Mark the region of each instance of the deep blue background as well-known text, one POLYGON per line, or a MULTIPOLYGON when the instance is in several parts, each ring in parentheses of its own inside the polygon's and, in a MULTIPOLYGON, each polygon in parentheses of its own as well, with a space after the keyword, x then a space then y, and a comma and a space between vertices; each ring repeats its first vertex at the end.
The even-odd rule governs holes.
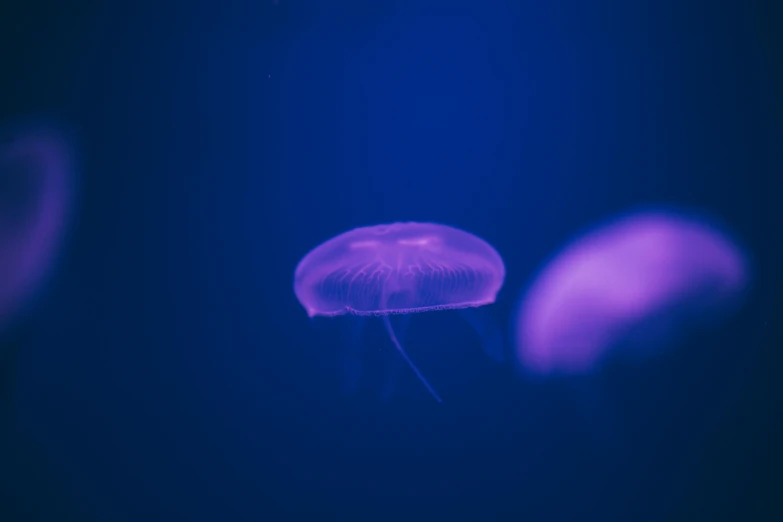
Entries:
MULTIPOLYGON (((0 339, 0 520, 363 520, 780 520, 783 515, 780 298, 783 287, 779 204, 783 133, 780 2, 641 1, 545 2, 260 1, 58 4, 11 2, 0 7, 0 121, 46 114, 78 128, 83 159, 81 204, 70 242, 46 297, 35 312, 0 339), (618 363, 587 379, 532 382, 484 359, 473 336, 456 314, 436 313, 413 317, 406 344, 446 400, 438 407, 405 369, 394 401, 381 402, 371 384, 350 397, 339 394, 338 360, 350 319, 309 321, 292 292, 292 274, 297 261, 317 243, 355 226, 402 220, 433 220, 467 229, 492 242, 507 262, 508 281, 491 313, 506 329, 516 299, 538 270, 566 241, 597 222, 641 205, 677 206, 712 215, 744 242, 754 264, 754 283, 742 313, 711 331, 693 334, 683 345, 642 366, 618 363)), ((369 323, 364 345, 372 375, 380 375, 383 353, 392 349, 378 324, 369 323)))

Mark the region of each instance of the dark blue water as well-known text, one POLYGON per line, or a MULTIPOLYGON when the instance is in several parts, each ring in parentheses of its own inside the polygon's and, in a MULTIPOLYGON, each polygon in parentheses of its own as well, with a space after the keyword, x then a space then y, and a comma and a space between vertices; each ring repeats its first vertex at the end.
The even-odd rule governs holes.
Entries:
POLYGON ((219 4, 39 5, 32 1, 0 8, 1 120, 51 114, 78 128, 83 151, 81 206, 73 233, 44 300, 0 339, 0 520, 84 521, 197 520, 394 520, 779 520, 783 405, 779 374, 781 262, 778 203, 783 119, 779 7, 773 3, 657 2, 321 2, 257 0, 219 4), (677 347, 642 365, 617 363, 580 380, 525 380, 485 357, 473 332, 456 313, 440 312, 412 317, 406 336, 407 349, 445 400, 438 406, 404 366, 391 401, 382 401, 382 380, 392 346, 380 322, 369 322, 361 340, 368 376, 354 395, 341 395, 339 361, 351 319, 310 321, 292 293, 293 269, 303 254, 327 238, 357 226, 404 220, 435 221, 470 230, 493 244, 507 262, 507 283, 489 314, 506 328, 519 294, 558 247, 592 224, 641 205, 675 205, 717 216, 753 255, 755 279, 745 308, 713 329, 694 333, 677 347))

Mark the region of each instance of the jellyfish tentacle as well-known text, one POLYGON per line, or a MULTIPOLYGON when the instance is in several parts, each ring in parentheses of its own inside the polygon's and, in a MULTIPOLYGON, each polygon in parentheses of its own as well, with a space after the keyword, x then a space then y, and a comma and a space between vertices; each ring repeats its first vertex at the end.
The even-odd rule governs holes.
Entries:
MULTIPOLYGON (((388 360, 381 388, 381 400, 388 403, 395 394, 397 388, 397 384, 401 367, 401 362, 399 357, 395 354, 388 353, 387 358, 388 360)), ((393 327, 398 340, 401 344, 405 342, 406 335, 410 321, 410 315, 398 315, 399 320, 395 321, 389 316, 389 320, 393 327)))
POLYGON ((391 339, 401 355, 411 368, 419 379, 439 404, 443 401, 424 377, 419 370, 406 353, 398 340, 393 329, 388 315, 384 315, 383 320, 388 333, 391 339))
POLYGON ((485 353, 493 360, 497 362, 502 362, 505 358, 503 350, 503 337, 500 329, 495 321, 484 311, 480 308, 466 308, 459 311, 464 320, 474 329, 481 339, 481 343, 485 353))

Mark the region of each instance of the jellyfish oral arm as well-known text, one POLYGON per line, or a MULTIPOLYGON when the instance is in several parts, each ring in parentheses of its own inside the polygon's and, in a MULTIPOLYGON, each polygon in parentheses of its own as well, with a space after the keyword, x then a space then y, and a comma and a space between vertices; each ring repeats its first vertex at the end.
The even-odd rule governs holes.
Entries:
POLYGON ((443 401, 424 377, 416 366, 408 356, 399 342, 394 332, 388 315, 384 315, 383 318, 384 324, 391 339, 401 355, 405 360, 419 379, 439 404, 443 401))

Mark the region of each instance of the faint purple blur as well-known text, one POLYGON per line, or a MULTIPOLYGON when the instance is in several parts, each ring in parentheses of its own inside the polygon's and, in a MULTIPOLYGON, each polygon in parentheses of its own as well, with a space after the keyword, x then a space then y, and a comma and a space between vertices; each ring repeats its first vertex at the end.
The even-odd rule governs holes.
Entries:
POLYGON ((305 256, 296 268, 294 286, 296 295, 311 317, 317 315, 333 316, 348 313, 363 315, 383 315, 393 313, 411 313, 431 310, 476 307, 492 303, 503 284, 506 270, 500 255, 485 241, 467 232, 440 224, 424 223, 395 223, 354 229, 321 244, 305 256))
POLYGON ((64 234, 73 180, 73 159, 70 145, 61 132, 50 126, 29 126, 0 129, 0 329, 7 325, 12 317, 33 295, 50 269, 64 234))
POLYGON ((641 343, 672 341, 669 337, 695 318, 709 319, 738 300, 748 281, 746 262, 738 247, 715 227, 703 221, 670 213, 659 212, 635 214, 598 229, 571 244, 544 268, 520 302, 515 323, 518 360, 524 369, 537 373, 575 373, 591 371, 619 342, 631 339, 641 343))

